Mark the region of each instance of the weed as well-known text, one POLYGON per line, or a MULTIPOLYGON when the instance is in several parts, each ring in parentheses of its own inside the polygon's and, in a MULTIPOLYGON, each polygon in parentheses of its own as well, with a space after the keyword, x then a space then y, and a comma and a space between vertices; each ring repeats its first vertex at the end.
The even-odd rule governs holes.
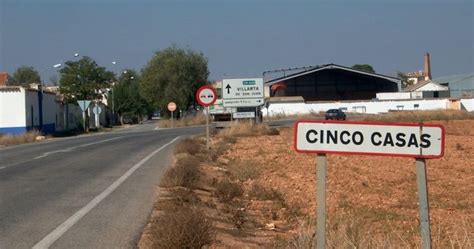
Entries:
POLYGON ((240 160, 238 161, 232 161, 228 166, 229 171, 232 177, 233 178, 243 182, 249 179, 253 179, 257 178, 260 174, 259 170, 256 166, 255 162, 251 160, 240 160))
POLYGON ((374 115, 366 118, 365 120, 374 121, 397 122, 423 122, 435 120, 455 120, 474 119, 474 114, 465 111, 455 110, 436 110, 432 111, 409 111, 395 112, 382 115, 374 115))
POLYGON ((255 184, 256 185, 253 185, 251 191, 250 189, 249 196, 250 198, 254 198, 258 200, 269 200, 281 202, 284 202, 284 198, 282 193, 277 190, 273 188, 269 189, 257 184, 255 184))
POLYGON ((195 155, 201 152, 202 152, 202 145, 198 143, 195 139, 191 139, 187 138, 179 142, 176 146, 174 152, 176 154, 182 153, 186 153, 191 155, 195 155))
POLYGON ((184 157, 178 158, 178 159, 175 165, 167 170, 161 182, 160 186, 165 187, 174 187, 179 186, 191 188, 195 185, 199 178, 199 173, 198 166, 199 162, 196 157, 188 155, 184 157))
POLYGON ((0 145, 13 145, 25 143, 32 142, 36 141, 36 138, 42 134, 37 130, 33 130, 26 133, 18 135, 4 135, 0 134, 0 145))
POLYGON ((462 144, 458 143, 456 143, 456 150, 464 150, 464 148, 462 144))
MULTIPOLYGON (((174 127, 180 127, 196 125, 202 125, 206 123, 206 116, 201 113, 194 116, 189 116, 178 119, 173 120, 173 123, 174 127)), ((173 125, 170 119, 163 119, 159 121, 159 127, 164 128, 169 128, 173 125)))
POLYGON ((243 192, 243 191, 242 187, 238 184, 237 183, 233 183, 226 179, 224 179, 224 180, 217 183, 215 189, 215 194, 219 201, 224 202, 229 202, 233 200, 234 198, 242 196, 243 192))
POLYGON ((153 248, 168 248, 172 249, 189 248, 201 248, 204 246, 209 245, 214 241, 215 235, 215 230, 211 222, 202 211, 196 208, 180 207, 173 211, 165 212, 154 220, 155 225, 152 227, 153 243, 153 248))

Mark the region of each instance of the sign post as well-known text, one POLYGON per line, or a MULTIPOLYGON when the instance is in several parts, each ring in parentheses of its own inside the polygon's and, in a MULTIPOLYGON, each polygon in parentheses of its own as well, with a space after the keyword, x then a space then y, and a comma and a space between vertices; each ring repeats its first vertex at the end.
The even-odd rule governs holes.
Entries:
POLYGON ((167 106, 168 109, 171 113, 171 127, 174 128, 174 119, 173 115, 175 110, 176 110, 177 106, 176 103, 172 102, 169 102, 167 106))
POLYGON ((419 123, 394 123, 343 121, 302 120, 295 123, 294 148, 299 153, 317 153, 317 248, 325 248, 326 216, 326 153, 341 154, 372 155, 410 157, 416 159, 417 184, 418 188, 422 247, 426 249, 431 248, 431 242, 429 216, 429 209, 425 159, 431 159, 440 158, 444 155, 445 131, 443 126, 419 123))
POLYGON ((83 125, 84 133, 86 133, 86 111, 88 107, 89 106, 91 101, 89 100, 77 100, 78 103, 82 111, 83 117, 83 125))
POLYGON ((206 114, 206 147, 208 151, 210 149, 209 134, 209 106, 214 104, 217 99, 217 95, 215 90, 213 87, 205 85, 206 86, 201 86, 196 92, 196 100, 198 104, 204 107, 207 107, 206 114))
POLYGON ((102 111, 102 109, 97 103, 95 107, 93 110, 93 111, 95 115, 95 125, 97 129, 99 128, 100 124, 100 116, 99 116, 102 111))
POLYGON ((425 158, 416 158, 416 165, 417 185, 419 197, 419 206, 421 231, 422 247, 425 249, 430 249, 431 247, 430 222, 429 221, 429 210, 428 191, 427 186, 426 167, 425 158))
POLYGON ((326 245, 326 241, 325 237, 326 233, 326 171, 327 173, 326 164, 326 154, 317 154, 317 239, 317 249, 325 249, 326 245))

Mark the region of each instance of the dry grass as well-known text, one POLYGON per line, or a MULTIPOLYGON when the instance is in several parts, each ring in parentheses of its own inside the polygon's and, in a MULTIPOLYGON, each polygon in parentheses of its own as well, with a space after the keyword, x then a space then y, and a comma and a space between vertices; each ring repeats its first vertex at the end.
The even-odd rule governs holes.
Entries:
POLYGON ((422 122, 438 120, 446 121, 451 120, 459 120, 474 119, 474 114, 465 111, 457 110, 436 110, 432 111, 407 111, 393 112, 382 115, 372 115, 364 119, 370 121, 397 122, 422 122))
POLYGON ((156 218, 151 232, 153 239, 153 248, 181 249, 182 248, 201 248, 214 242, 215 230, 211 222, 202 211, 196 208, 184 207, 178 207, 174 210, 169 210, 156 218))
POLYGON ((234 122, 229 128, 225 129, 219 133, 219 136, 226 137, 246 137, 251 136, 272 135, 279 135, 279 131, 275 128, 271 128, 263 124, 254 124, 251 122, 234 122))
POLYGON ((305 114, 291 114, 279 113, 268 117, 264 117, 265 121, 283 120, 288 119, 309 119, 319 117, 323 117, 325 116, 325 112, 322 111, 318 112, 313 112, 315 111, 305 114))
POLYGON ((199 160, 195 157, 191 155, 187 154, 180 154, 174 166, 170 168, 166 171, 164 176, 161 181, 160 186, 163 187, 178 187, 178 186, 190 188, 194 186, 199 179, 199 169, 198 171, 199 160))
POLYGON ((244 191, 240 184, 232 182, 226 179, 223 180, 218 182, 217 181, 215 188, 215 195, 219 200, 220 201, 224 203, 230 202, 235 198, 242 196, 244 191))
POLYGON ((186 153, 190 155, 196 155, 202 152, 204 148, 203 149, 203 145, 199 143, 196 139, 192 139, 188 138, 179 142, 176 146, 174 152, 176 154, 186 153))
POLYGON ((231 161, 227 167, 230 173, 232 178, 238 180, 242 182, 250 179, 254 179, 258 177, 260 173, 258 166, 256 162, 251 160, 240 160, 236 161, 231 161))
MULTIPOLYGON (((414 248, 420 248, 420 242, 419 227, 413 227, 404 232, 396 229, 397 223, 389 220, 384 220, 374 225, 363 218, 359 217, 353 213, 346 213, 330 219, 327 227, 326 242, 327 248, 414 248)), ((472 225, 467 221, 455 222, 442 219, 434 219, 431 230, 432 244, 433 248, 454 248, 465 249, 472 248, 473 244, 472 225)), ((316 235, 315 231, 316 223, 314 219, 309 218, 300 222, 296 233, 287 238, 275 237, 275 248, 293 248, 298 249, 311 248, 315 240, 316 235)))
MULTIPOLYGON (((200 113, 195 116, 191 116, 185 117, 178 119, 174 119, 173 123, 174 127, 181 127, 197 125, 201 125, 206 124, 206 116, 202 113, 200 113)), ((171 119, 163 119, 159 121, 159 125, 157 125, 161 128, 171 128, 172 124, 171 119)))
POLYGON ((13 145, 25 143, 32 142, 36 141, 36 137, 41 135, 40 131, 34 130, 33 130, 26 133, 19 135, 1 135, 0 133, 0 145, 13 145))

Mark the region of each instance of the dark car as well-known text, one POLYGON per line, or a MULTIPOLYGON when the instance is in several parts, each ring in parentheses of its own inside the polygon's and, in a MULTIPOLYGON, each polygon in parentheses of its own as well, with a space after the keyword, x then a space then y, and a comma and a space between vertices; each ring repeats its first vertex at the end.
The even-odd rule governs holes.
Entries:
POLYGON ((326 112, 325 117, 326 120, 332 119, 333 120, 346 120, 346 115, 342 110, 338 109, 331 109, 326 112))

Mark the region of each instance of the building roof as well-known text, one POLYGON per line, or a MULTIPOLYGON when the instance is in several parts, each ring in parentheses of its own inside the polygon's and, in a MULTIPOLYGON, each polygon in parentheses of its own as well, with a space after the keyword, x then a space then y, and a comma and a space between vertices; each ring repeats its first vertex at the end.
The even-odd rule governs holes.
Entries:
POLYGON ((363 74, 374 77, 382 78, 393 82, 398 84, 402 81, 401 80, 397 78, 385 75, 375 73, 371 73, 351 68, 335 64, 327 64, 315 67, 314 67, 310 69, 292 74, 287 76, 282 77, 266 82, 265 85, 270 86, 274 84, 294 78, 309 74, 320 71, 330 69, 338 69, 363 74))
POLYGON ((416 84, 411 85, 407 87, 402 91, 407 92, 411 92, 415 91, 420 88, 429 84, 433 84, 441 88, 446 88, 447 91, 449 89, 445 86, 443 86, 438 83, 431 80, 424 80, 426 81, 421 81, 416 84))
POLYGON ((474 71, 473 73, 452 75, 440 77, 433 79, 433 81, 438 83, 441 84, 445 83, 449 83, 449 87, 453 90, 460 89, 465 89, 469 88, 474 89, 474 71))

